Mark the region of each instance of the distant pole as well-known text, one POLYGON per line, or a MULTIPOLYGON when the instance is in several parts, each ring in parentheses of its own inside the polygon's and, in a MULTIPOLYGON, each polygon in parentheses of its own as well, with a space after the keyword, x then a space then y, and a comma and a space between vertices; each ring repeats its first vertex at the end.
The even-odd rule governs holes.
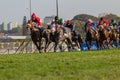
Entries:
POLYGON ((56 15, 58 16, 59 15, 58 12, 59 11, 58 8, 58 0, 56 0, 56 15))
POLYGON ((31 0, 30 1, 30 19, 31 17, 31 0))

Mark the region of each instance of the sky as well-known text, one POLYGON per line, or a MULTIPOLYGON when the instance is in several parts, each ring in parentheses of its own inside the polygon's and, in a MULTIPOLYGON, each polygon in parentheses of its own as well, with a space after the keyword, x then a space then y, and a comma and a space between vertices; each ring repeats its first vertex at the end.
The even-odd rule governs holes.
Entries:
MULTIPOLYGON (((106 13, 113 13, 119 16, 120 16, 120 0, 58 0, 59 2, 59 16, 64 18, 65 19, 72 19, 75 15, 82 14, 89 14, 94 16, 98 16, 99 14, 106 13)), ((22 24, 23 22, 23 16, 27 16, 28 20, 30 17, 30 0, 0 0, 0 25, 3 22, 10 22, 14 21, 20 23, 18 24, 22 24)), ((44 17, 49 16, 56 15, 56 0, 31 0, 32 2, 31 7, 32 7, 31 11, 37 14, 37 16, 39 16, 43 21, 44 17)))

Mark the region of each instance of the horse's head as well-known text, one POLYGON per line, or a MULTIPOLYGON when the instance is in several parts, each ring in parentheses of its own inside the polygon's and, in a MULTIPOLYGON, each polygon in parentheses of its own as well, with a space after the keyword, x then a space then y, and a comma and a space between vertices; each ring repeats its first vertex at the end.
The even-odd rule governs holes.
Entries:
POLYGON ((85 28, 86 33, 87 32, 91 29, 91 25, 88 23, 86 23, 85 28))
POLYGON ((99 29, 101 32, 104 28, 104 26, 102 25, 101 26, 100 24, 99 29))
POLYGON ((26 28, 29 29, 33 30, 34 28, 32 21, 33 20, 28 20, 27 25, 26 23, 26 28))

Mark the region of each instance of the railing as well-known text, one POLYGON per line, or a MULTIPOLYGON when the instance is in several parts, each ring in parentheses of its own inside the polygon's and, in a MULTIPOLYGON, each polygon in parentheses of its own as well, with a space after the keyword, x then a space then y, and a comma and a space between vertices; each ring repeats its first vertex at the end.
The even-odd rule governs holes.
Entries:
POLYGON ((0 41, 1 39, 0 46, 0 54, 7 54, 20 53, 20 52, 23 53, 33 52, 33 50, 35 47, 31 40, 31 37, 29 36, 0 36, 0 41))
MULTIPOLYGON (((31 53, 38 52, 38 49, 37 51, 36 47, 31 40, 31 37, 29 36, 0 36, 0 42, 1 40, 0 45, 0 54, 11 54, 26 53, 31 53)), ((54 43, 51 43, 47 50, 47 52, 53 52, 54 50, 53 51, 54 47, 54 43)), ((68 51, 67 46, 65 43, 62 43, 62 47, 63 51, 68 51)), ((96 50, 97 49, 96 44, 96 42, 93 42, 92 45, 91 50, 96 50)), ((82 46, 82 50, 87 50, 87 47, 85 43, 83 43, 82 46)), ((43 49, 44 49, 45 43, 44 38, 43 41, 42 45, 43 49)), ((61 50, 58 48, 57 51, 58 52, 61 50)), ((120 46, 120 42, 118 46, 119 48, 120 46)), ((43 50, 42 50, 43 53, 45 51, 43 50)))
MULTIPOLYGON (((31 40, 31 37, 29 36, 0 36, 0 42, 1 40, 0 45, 0 54, 11 54, 26 53, 31 53, 38 52, 38 49, 37 51, 36 47, 31 40)), ((54 45, 54 43, 51 43, 48 48, 47 51, 49 52, 53 52, 54 50, 53 51, 54 47, 53 49, 54 45)), ((44 38, 43 40, 42 46, 44 49, 45 43, 44 38)), ((44 52, 44 50, 41 51, 44 52)), ((59 51, 58 49, 57 51, 59 51)))

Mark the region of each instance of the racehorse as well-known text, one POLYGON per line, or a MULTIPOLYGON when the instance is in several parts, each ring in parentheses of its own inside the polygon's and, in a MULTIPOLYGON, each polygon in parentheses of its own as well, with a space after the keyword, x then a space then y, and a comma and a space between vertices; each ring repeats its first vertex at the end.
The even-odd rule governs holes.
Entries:
POLYGON ((119 41, 119 35, 116 31, 115 29, 111 29, 111 30, 109 34, 110 41, 109 42, 112 47, 113 47, 113 45, 114 43, 116 47, 118 47, 119 41))
POLYGON ((55 53, 56 51, 59 39, 59 32, 57 32, 59 31, 55 32, 55 35, 51 35, 51 31, 48 29, 42 29, 44 30, 40 29, 36 29, 34 26, 32 21, 30 19, 27 24, 27 28, 29 28, 31 32, 31 38, 33 42, 36 46, 39 51, 40 52, 41 52, 42 38, 45 38, 45 46, 44 50, 46 53, 46 50, 50 43, 53 42, 55 43, 54 50, 55 53), (37 44, 37 42, 38 42, 38 43, 37 44))
POLYGON ((106 43, 108 50, 110 46, 109 43, 109 33, 105 26, 101 25, 99 27, 100 40, 100 44, 103 50, 104 47, 105 49, 105 45, 106 43))
POLYGON ((47 35, 45 32, 44 34, 46 34, 46 36, 44 36, 45 38, 45 47, 44 51, 46 52, 48 51, 46 51, 51 42, 54 42, 55 44, 54 48, 54 52, 56 52, 58 43, 59 43, 59 39, 60 33, 61 32, 55 31, 53 35, 50 30, 50 34, 47 35))
MULTIPOLYGON (((74 45, 72 43, 75 40, 73 36, 73 34, 72 34, 73 32, 71 31, 71 28, 68 28, 68 27, 64 27, 66 30, 68 32, 63 34, 64 37, 64 40, 67 40, 67 48, 68 48, 68 51, 73 51, 74 50, 74 45)), ((80 46, 78 45, 78 47, 80 46)), ((81 39, 79 38, 79 39, 81 39)), ((79 36, 80 37, 80 36, 79 36)), ((77 41, 77 40, 76 40, 77 41)), ((80 40, 79 41, 80 41, 80 40)))
MULTIPOLYGON (((54 32, 54 36, 51 32, 49 36, 46 36, 46 42, 44 51, 46 52, 47 49, 51 42, 54 42, 55 44, 54 48, 54 52, 56 52, 57 48, 58 44, 59 46, 59 48, 66 39, 67 42, 66 43, 68 47, 71 43, 72 45, 71 39, 71 35, 68 34, 70 33, 64 34, 64 32, 63 27, 62 27, 58 25, 56 25, 56 31, 54 32)), ((62 51, 62 50, 61 49, 61 51, 62 51)))
POLYGON ((117 33, 119 41, 118 39, 118 46, 120 46, 120 27, 119 25, 116 29, 116 33, 117 33))
POLYGON ((79 49, 83 50, 82 49, 82 45, 83 41, 81 35, 82 34, 79 34, 75 31, 73 31, 72 34, 72 43, 73 41, 78 48, 79 49))
POLYGON ((36 46, 40 53, 41 51, 41 45, 42 35, 42 31, 38 29, 35 28, 33 24, 32 20, 29 20, 27 23, 26 28, 27 26, 27 30, 29 28, 31 32, 31 38, 33 42, 36 46))
POLYGON ((90 25, 86 25, 85 27, 86 35, 86 40, 85 38, 86 45, 89 51, 92 45, 92 42, 95 41, 97 45, 97 49, 99 49, 99 43, 100 35, 99 35, 97 31, 96 33, 96 31, 92 29, 90 25))

